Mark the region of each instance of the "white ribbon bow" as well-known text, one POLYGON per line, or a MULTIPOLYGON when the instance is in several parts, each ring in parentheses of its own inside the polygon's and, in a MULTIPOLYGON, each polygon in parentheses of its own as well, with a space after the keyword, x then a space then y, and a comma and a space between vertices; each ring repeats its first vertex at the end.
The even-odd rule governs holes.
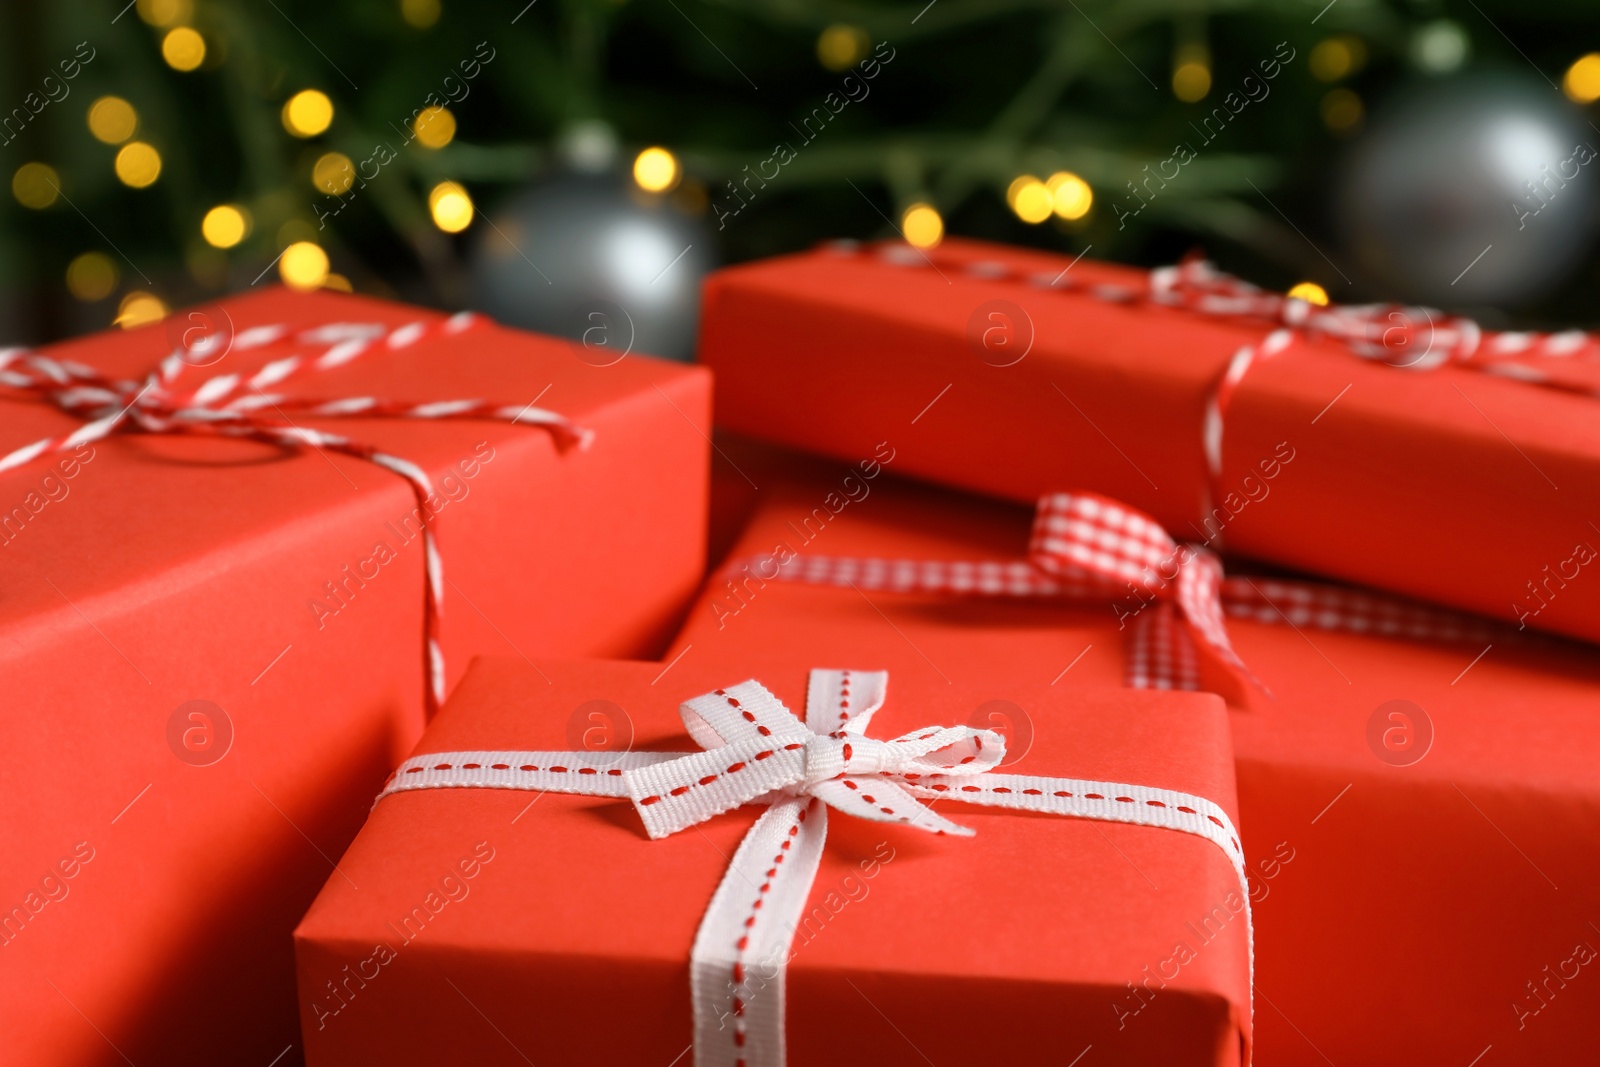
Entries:
POLYGON ((685 726, 704 751, 689 753, 625 753, 486 751, 438 753, 414 757, 401 764, 380 796, 415 788, 490 787, 631 798, 651 839, 665 837, 748 803, 766 804, 766 809, 742 841, 702 920, 691 954, 695 1063, 700 1067, 780 1067, 784 1061, 784 972, 793 936, 805 909, 825 843, 828 806, 864 819, 902 824, 938 834, 970 835, 974 832, 933 811, 927 801, 951 799, 984 806, 1157 827, 1194 834, 1217 844, 1239 875, 1248 924, 1248 887, 1238 836, 1224 810, 1204 798, 1168 790, 1118 783, 994 773, 1004 757, 1004 738, 993 731, 966 727, 928 727, 886 742, 864 736, 873 714, 885 701, 887 672, 812 670, 804 724, 764 687, 753 680, 687 700, 680 707, 685 726))

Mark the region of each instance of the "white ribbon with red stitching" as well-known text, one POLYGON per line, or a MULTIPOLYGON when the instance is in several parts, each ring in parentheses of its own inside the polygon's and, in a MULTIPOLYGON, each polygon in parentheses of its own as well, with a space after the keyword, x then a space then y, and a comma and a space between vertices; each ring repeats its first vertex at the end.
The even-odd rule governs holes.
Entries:
POLYGON ((399 767, 382 793, 438 788, 501 788, 631 798, 652 840, 667 836, 751 802, 767 806, 737 850, 702 920, 691 954, 695 1062, 701 1067, 776 1067, 784 1062, 784 972, 794 934, 805 908, 825 844, 828 807, 864 819, 905 825, 936 834, 969 836, 974 832, 933 811, 930 802, 948 798, 982 806, 1161 828, 1201 836, 1222 850, 1238 876, 1248 924, 1248 886, 1238 836, 1224 810, 1207 799, 1175 791, 1119 783, 996 773, 1006 751, 1001 734, 966 726, 928 727, 885 741, 864 736, 873 714, 885 701, 887 672, 812 670, 803 724, 771 692, 753 680, 688 700, 680 707, 684 723, 702 751, 690 753, 635 752, 613 757, 581 752, 473 751, 414 756, 399 767))

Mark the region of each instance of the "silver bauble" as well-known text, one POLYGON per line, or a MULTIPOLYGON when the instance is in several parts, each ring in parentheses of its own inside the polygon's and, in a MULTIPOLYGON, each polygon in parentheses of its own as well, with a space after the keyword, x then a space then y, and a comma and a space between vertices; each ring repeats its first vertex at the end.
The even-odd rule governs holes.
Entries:
POLYGON ((714 264, 714 239, 702 220, 683 211, 674 197, 643 193, 618 175, 569 173, 543 180, 496 209, 491 225, 480 227, 471 257, 475 297, 482 309, 503 323, 571 338, 580 357, 603 366, 633 351, 686 361, 693 357, 700 282, 714 264))
POLYGON ((1382 295, 1450 307, 1528 302, 1568 276, 1588 250, 1596 219, 1596 183, 1600 181, 1600 139, 1571 105, 1547 86, 1506 77, 1477 76, 1434 81, 1405 93, 1377 117, 1353 152, 1340 196, 1339 210, 1347 247, 1382 295))

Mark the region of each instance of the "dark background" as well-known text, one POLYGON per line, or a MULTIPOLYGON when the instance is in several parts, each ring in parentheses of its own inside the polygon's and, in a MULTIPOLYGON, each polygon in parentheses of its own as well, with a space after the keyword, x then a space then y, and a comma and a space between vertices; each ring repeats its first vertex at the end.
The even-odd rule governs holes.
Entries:
MULTIPOLYGON (((1494 324, 1587 325, 1600 272, 1591 236, 1596 212, 1589 165, 1521 230, 1511 201, 1516 182, 1491 176, 1478 117, 1499 106, 1530 127, 1600 144, 1584 85, 1562 87, 1571 65, 1600 45, 1600 9, 1587 2, 1239 0, 943 0, 885 4, 748 0, 512 0, 502 3, 413 0, 113 0, 7 4, 3 14, 0 163, 8 176, 30 161, 49 165, 61 195, 35 209, 9 194, 0 213, 0 323, 9 342, 40 342, 125 321, 129 294, 149 293, 170 309, 278 278, 274 260, 295 239, 324 248, 337 286, 441 307, 483 307, 504 319, 550 326, 553 304, 606 289, 587 231, 617 217, 639 218, 697 250, 676 268, 673 301, 692 303, 695 278, 709 266, 803 248, 826 237, 893 237, 906 207, 926 201, 942 214, 947 232, 1155 266, 1201 248, 1228 269, 1276 289, 1314 280, 1339 300, 1414 299, 1468 311, 1494 324), (1137 217, 1120 226, 1115 204, 1134 205, 1127 183, 1173 152, 1283 41, 1296 56, 1137 217), (95 139, 85 116, 104 95, 124 98, 139 115, 134 137, 161 153, 160 178, 142 189, 118 181, 113 162, 121 146, 95 139), (1096 193, 1087 217, 1027 224, 1008 207, 1006 189, 1020 175, 1080 174, 1096 193), (382 143, 394 156, 320 229, 312 167, 328 151, 364 161, 382 143), (794 129, 873 50, 894 56, 809 144, 794 129), (769 157, 780 140, 798 146, 794 160, 738 216, 718 220, 729 182, 769 157), (313 138, 290 136, 279 111, 302 88, 325 92, 335 107, 331 126, 313 138), (430 221, 428 191, 445 179, 463 184, 477 210, 465 232, 448 235, 430 221), (438 150, 407 143, 410 118, 435 93, 458 123, 453 141, 438 150), (664 145, 682 166, 671 191, 645 194, 629 178, 637 152, 664 145), (200 235, 204 213, 220 203, 243 205, 253 225, 236 247, 213 249, 200 235), (72 295, 68 265, 87 252, 102 255, 116 273, 109 292, 72 295), (197 69, 180 72, 162 58, 165 36, 185 25, 199 32, 207 53, 197 69), (1444 284, 1466 261, 1445 236, 1495 245, 1466 288, 1444 284), (1173 72, 1187 62, 1210 72, 1210 92, 1194 103, 1178 99, 1173 72), (60 97, 33 110, 81 42, 94 51, 60 97), (1492 257, 1511 257, 1517 284, 1489 280, 1492 257), (487 49, 495 57, 465 82, 458 65, 487 49), (1414 95, 1430 101, 1421 117, 1400 114, 1414 95)), ((686 352, 693 320, 669 326, 686 352)))

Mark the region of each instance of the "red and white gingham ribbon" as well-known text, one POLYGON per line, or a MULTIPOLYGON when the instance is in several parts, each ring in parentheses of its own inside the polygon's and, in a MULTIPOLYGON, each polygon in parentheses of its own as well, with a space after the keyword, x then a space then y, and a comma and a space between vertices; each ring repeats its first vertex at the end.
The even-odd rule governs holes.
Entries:
POLYGON ((1364 592, 1278 579, 1225 578, 1218 558, 1203 547, 1177 543, 1158 523, 1140 511, 1096 493, 1056 493, 1040 499, 1025 559, 981 562, 804 556, 782 560, 772 555, 732 561, 725 572, 745 571, 759 578, 892 591, 1011 597, 1051 597, 1110 602, 1121 624, 1134 623, 1125 675, 1129 687, 1188 690, 1201 689, 1194 634, 1241 678, 1259 686, 1230 644, 1224 616, 1376 635, 1439 639, 1475 639, 1489 632, 1485 625, 1455 613, 1364 592))
MULTIPOLYGON (((214 349, 231 341, 225 333, 211 333, 189 348, 174 350, 143 380, 114 380, 85 365, 21 348, 0 350, 0 385, 29 392, 85 423, 72 432, 38 440, 0 457, 0 473, 48 454, 121 433, 202 434, 248 438, 288 448, 314 448, 343 453, 375 463, 405 478, 423 512, 434 491, 427 473, 413 463, 341 435, 295 424, 289 413, 315 418, 343 417, 431 419, 484 418, 539 426, 552 434, 560 447, 586 447, 592 435, 554 412, 534 407, 472 399, 422 402, 384 400, 371 396, 313 400, 276 391, 288 380, 340 367, 363 355, 392 353, 433 337, 466 334, 485 320, 468 312, 437 321, 417 321, 392 329, 373 323, 332 323, 294 333, 284 325, 248 328, 232 336, 229 352, 280 347, 290 351, 251 374, 218 374, 192 387, 178 385, 184 368, 222 358, 214 349)), ((445 671, 438 635, 443 586, 442 565, 432 525, 424 522, 426 702, 430 716, 444 699, 445 671)))
POLYGON ((1248 884, 1237 833, 1225 811, 1205 798, 1153 787, 1100 781, 994 773, 1004 757, 1004 738, 996 732, 964 726, 924 728, 886 742, 865 736, 872 716, 885 700, 888 673, 821 669, 811 671, 804 724, 768 690, 752 680, 688 700, 680 707, 684 723, 702 751, 691 753, 635 752, 599 760, 584 752, 468 751, 413 756, 399 767, 380 796, 416 788, 502 788, 630 798, 652 839, 667 836, 747 803, 767 805, 741 844, 705 912, 691 954, 695 1063, 701 1067, 777 1067, 784 1062, 784 974, 791 944, 821 861, 829 807, 858 818, 903 825, 941 835, 969 836, 974 832, 933 811, 929 802, 941 799, 1027 812, 1132 824, 1196 834, 1222 849, 1239 878, 1248 923, 1248 884))

